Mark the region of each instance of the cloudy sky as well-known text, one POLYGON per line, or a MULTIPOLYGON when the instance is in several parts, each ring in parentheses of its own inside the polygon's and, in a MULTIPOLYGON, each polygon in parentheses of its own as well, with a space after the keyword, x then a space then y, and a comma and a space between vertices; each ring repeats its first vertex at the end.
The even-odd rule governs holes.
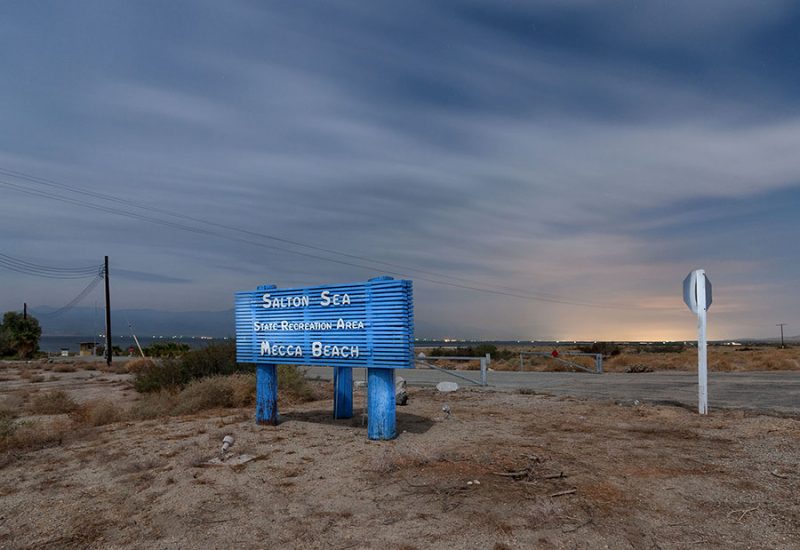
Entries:
MULTIPOLYGON (((695 335, 695 319, 682 303, 681 281, 692 268, 706 268, 715 288, 708 329, 712 338, 778 335, 777 322, 787 322, 789 334, 800 333, 800 257, 797 240, 800 225, 800 9, 795 2, 734 0, 599 3, 579 0, 423 2, 102 2, 7 2, 0 5, 0 253, 47 266, 85 266, 111 256, 114 306, 180 311, 232 308, 233 292, 266 283, 288 286, 363 280, 381 273, 399 273, 415 281, 417 336, 546 339, 683 339, 695 335)), ((88 281, 47 279, 1 270, 0 308, 64 304, 81 291, 88 281)), ((84 303, 101 300, 98 288, 84 303)))

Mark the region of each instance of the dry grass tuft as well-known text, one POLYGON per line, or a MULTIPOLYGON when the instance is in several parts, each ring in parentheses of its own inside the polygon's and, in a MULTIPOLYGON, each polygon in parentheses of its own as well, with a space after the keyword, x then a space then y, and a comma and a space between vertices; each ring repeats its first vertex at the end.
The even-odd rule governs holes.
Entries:
POLYGON ((71 413, 71 417, 78 423, 93 426, 100 426, 120 421, 124 419, 123 413, 109 400, 102 399, 83 404, 71 413))
POLYGON ((30 451, 61 444, 72 431, 70 423, 65 421, 51 422, 26 421, 9 423, 0 419, 0 451, 30 451))
POLYGON ((0 403, 0 416, 5 416, 14 417, 18 416, 21 411, 28 396, 27 392, 18 392, 6 395, 0 403))
POLYGON ((127 367, 123 365, 117 364, 113 364, 110 366, 103 364, 99 368, 100 372, 115 374, 127 374, 128 372, 127 367))
POLYGON ((150 359, 146 358, 138 358, 140 359, 135 359, 128 362, 125 367, 128 372, 135 375, 157 367, 154 361, 150 359))
POLYGON ((216 376, 194 380, 180 392, 164 390, 144 394, 130 409, 128 416, 133 419, 149 419, 168 416, 190 414, 214 408, 234 408, 252 406, 255 402, 255 374, 235 374, 227 376, 216 376))
POLYGON ((144 420, 163 417, 170 416, 175 408, 178 401, 175 393, 164 390, 160 391, 161 392, 144 394, 141 399, 134 403, 128 412, 128 417, 135 420, 144 420))
POLYGON ((56 390, 35 395, 30 402, 29 409, 33 414, 52 415, 70 413, 78 408, 77 404, 64 390, 56 390))
POLYGON ((62 373, 70 373, 78 371, 75 366, 68 364, 57 364, 51 369, 55 372, 62 373))
POLYGON ((193 381, 180 393, 178 402, 172 414, 178 415, 189 414, 209 409, 230 407, 234 406, 233 388, 227 382, 227 377, 210 377, 193 381))
POLYGON ((256 379, 255 374, 235 374, 227 377, 227 383, 231 386, 234 407, 245 407, 255 404, 256 390, 256 379))

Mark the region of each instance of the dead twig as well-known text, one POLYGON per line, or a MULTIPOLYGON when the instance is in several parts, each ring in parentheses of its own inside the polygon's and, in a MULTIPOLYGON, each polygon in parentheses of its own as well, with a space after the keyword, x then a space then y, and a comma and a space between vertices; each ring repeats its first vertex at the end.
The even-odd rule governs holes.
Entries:
POLYGON ((751 508, 739 510, 733 510, 727 513, 727 518, 736 513, 740 513, 740 514, 736 521, 741 522, 744 517, 749 513, 760 509, 761 504, 751 508))
POLYGON ((783 479, 787 479, 791 476, 789 476, 785 474, 779 473, 777 469, 770 472, 773 476, 783 479))
POLYGON ((563 527, 562 532, 567 533, 573 532, 578 530, 592 523, 593 521, 593 517, 590 517, 588 520, 581 524, 568 528, 564 528, 563 527))
POLYGON ((574 489, 571 489, 555 493, 548 495, 552 498, 567 495, 573 494, 577 492, 577 488, 572 488, 574 489))
POLYGON ((527 469, 514 472, 490 472, 494 475, 506 477, 522 477, 530 475, 530 470, 527 469))
POLYGON ((541 479, 549 480, 550 479, 558 479, 567 477, 563 472, 559 472, 561 473, 545 476, 541 479))

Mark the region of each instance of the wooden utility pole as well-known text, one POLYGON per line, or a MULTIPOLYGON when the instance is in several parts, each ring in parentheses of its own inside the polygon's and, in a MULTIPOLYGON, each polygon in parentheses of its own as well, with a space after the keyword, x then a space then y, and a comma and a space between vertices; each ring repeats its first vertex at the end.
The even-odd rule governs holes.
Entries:
POLYGON ((785 348, 784 339, 784 327, 787 323, 778 323, 780 324, 775 325, 780 327, 781 337, 781 346, 780 346, 782 349, 785 348))
POLYGON ((23 306, 23 320, 27 320, 27 303, 24 303, 23 306))
POLYGON ((105 327, 106 337, 106 357, 107 363, 110 367, 112 363, 112 348, 111 325, 110 298, 109 275, 109 257, 105 255, 104 262, 105 299, 106 319, 105 327))

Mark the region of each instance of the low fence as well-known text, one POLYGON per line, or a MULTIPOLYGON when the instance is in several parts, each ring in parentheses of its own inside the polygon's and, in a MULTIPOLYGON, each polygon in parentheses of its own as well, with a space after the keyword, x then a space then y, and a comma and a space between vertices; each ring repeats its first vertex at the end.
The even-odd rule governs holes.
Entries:
POLYGON ((487 386, 487 374, 491 360, 490 354, 486 354, 485 356, 481 357, 449 356, 435 356, 429 357, 425 356, 416 358, 415 363, 444 373, 480 386, 487 386), (474 380, 453 370, 449 370, 429 363, 437 360, 462 361, 472 361, 479 360, 480 364, 480 382, 474 380))
POLYGON ((552 353, 546 352, 519 352, 519 370, 524 371, 524 356, 538 356, 547 357, 560 362, 576 369, 591 373, 603 374, 603 355, 601 354, 579 352, 567 351, 561 351, 552 353), (588 368, 582 365, 561 357, 562 355, 573 356, 588 356, 594 358, 595 367, 594 370, 588 368))

